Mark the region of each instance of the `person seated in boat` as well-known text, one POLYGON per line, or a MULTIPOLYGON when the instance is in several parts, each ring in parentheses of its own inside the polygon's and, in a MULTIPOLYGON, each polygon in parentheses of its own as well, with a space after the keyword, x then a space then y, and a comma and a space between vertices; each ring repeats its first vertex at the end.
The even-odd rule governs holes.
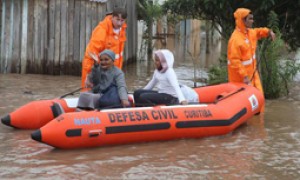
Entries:
POLYGON ((180 104, 184 105, 188 104, 188 103, 183 94, 180 88, 174 69, 173 70, 174 57, 172 52, 166 49, 162 49, 154 52, 154 58, 155 70, 152 79, 148 83, 143 89, 139 89, 134 92, 134 98, 136 106, 149 106, 165 104, 165 105, 180 104), (157 87, 157 91, 152 89, 157 87))
POLYGON ((87 77, 84 85, 92 90, 88 92, 82 92, 79 97, 78 104, 77 108, 87 110, 95 109, 126 107, 130 106, 130 101, 129 103, 127 89, 125 78, 123 71, 118 68, 114 66, 115 54, 113 51, 106 49, 100 53, 99 57, 96 54, 90 53, 90 55, 95 61, 94 68, 93 66, 91 73, 87 77), (100 62, 99 60, 100 56, 100 62))

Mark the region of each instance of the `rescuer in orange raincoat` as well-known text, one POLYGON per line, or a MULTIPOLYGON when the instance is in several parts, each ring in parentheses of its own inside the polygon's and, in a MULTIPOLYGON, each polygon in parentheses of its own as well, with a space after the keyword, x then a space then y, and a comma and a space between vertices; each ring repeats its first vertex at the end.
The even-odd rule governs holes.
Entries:
POLYGON ((257 42, 259 39, 270 36, 274 41, 275 35, 273 31, 267 28, 252 28, 253 22, 254 22, 253 15, 249 9, 243 8, 238 8, 234 13, 234 15, 236 26, 234 31, 231 36, 229 40, 228 47, 228 78, 229 82, 242 82, 253 86, 259 89, 263 94, 263 89, 257 68, 257 64, 255 52, 256 52, 257 42))
POLYGON ((94 30, 93 30, 91 38, 87 46, 84 57, 82 63, 82 78, 81 87, 85 87, 85 85, 87 74, 89 74, 94 64, 94 61, 90 54, 95 54, 99 55, 103 50, 108 49, 112 50, 116 55, 115 62, 114 60, 114 65, 122 70, 123 60, 123 51, 126 39, 126 30, 127 24, 126 26, 125 20, 127 16, 126 10, 121 8, 116 8, 111 15, 107 15, 104 20, 100 22, 94 30))

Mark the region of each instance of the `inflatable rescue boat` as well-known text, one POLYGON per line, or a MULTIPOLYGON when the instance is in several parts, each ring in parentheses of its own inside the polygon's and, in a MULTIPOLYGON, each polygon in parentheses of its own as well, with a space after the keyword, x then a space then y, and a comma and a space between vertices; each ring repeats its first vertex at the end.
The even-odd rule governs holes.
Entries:
POLYGON ((32 139, 49 145, 58 148, 67 149, 92 147, 132 143, 168 140, 183 138, 198 138, 210 136, 224 135, 232 131, 244 123, 251 117, 259 112, 264 105, 264 98, 262 93, 254 87, 241 84, 226 83, 218 85, 194 88, 199 95, 201 103, 197 104, 147 107, 137 107, 113 109, 109 109, 98 111, 88 111, 64 113, 59 116, 31 134, 32 139))

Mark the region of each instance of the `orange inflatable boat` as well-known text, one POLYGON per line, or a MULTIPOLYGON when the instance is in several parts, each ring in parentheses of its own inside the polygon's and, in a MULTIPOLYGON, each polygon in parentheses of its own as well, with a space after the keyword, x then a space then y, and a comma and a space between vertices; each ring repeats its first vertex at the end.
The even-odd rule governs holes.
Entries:
POLYGON ((43 126, 56 117, 60 114, 61 114, 61 110, 60 108, 56 108, 55 104, 59 104, 63 108, 65 112, 74 112, 78 101, 78 98, 56 98, 58 99, 46 100, 41 100, 33 101, 17 109, 11 113, 1 118, 1 122, 6 125, 12 127, 20 129, 37 129, 43 126))
POLYGON ((166 106, 144 107, 139 107, 112 109, 97 111, 91 111, 64 113, 59 116, 31 134, 32 139, 49 145, 57 148, 70 149, 122 144, 130 143, 154 141, 169 140, 183 138, 197 138, 210 136, 223 135, 232 131, 248 120, 249 118, 258 113, 264 104, 264 98, 261 92, 254 87, 241 84, 226 83, 221 85, 202 87, 195 89, 199 95, 201 103, 197 104, 166 106))

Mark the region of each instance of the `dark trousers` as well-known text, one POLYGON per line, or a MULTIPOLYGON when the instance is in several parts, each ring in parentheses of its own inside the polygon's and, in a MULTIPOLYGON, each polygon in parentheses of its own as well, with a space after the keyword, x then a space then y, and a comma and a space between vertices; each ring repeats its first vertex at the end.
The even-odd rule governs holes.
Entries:
POLYGON ((136 106, 146 106, 163 105, 163 104, 166 105, 178 104, 178 98, 176 98, 171 95, 164 93, 158 93, 157 91, 140 89, 134 92, 134 98, 136 106))

